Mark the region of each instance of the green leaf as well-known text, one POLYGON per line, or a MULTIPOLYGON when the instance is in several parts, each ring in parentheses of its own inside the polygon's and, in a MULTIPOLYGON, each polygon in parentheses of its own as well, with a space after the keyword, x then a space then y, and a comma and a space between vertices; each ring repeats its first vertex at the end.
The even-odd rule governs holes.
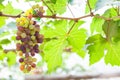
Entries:
POLYGON ((75 52, 82 57, 86 56, 85 55, 85 52, 83 50, 84 44, 85 46, 86 38, 86 30, 84 29, 79 29, 73 32, 74 31, 72 31, 69 36, 68 39, 69 43, 72 47, 73 51, 75 52))
POLYGON ((6 54, 2 51, 4 50, 0 50, 0 60, 3 60, 6 56, 6 54))
MULTIPOLYGON (((66 7, 68 0, 44 0, 49 7, 53 12, 55 14, 62 14, 66 11, 66 7)), ((47 11, 47 15, 53 15, 49 9, 47 11)))
POLYGON ((1 3, 5 0, 0 0, 0 4, 3 4, 1 3))
POLYGON ((112 17, 117 16, 117 13, 114 8, 109 8, 111 9, 107 9, 104 13, 103 16, 108 17, 112 17))
POLYGON ((104 56, 104 52, 106 45, 106 39, 101 36, 100 34, 95 34, 97 35, 92 36, 87 39, 86 43, 90 45, 87 47, 87 48, 89 52, 88 52, 90 55, 90 65, 95 63, 99 61, 99 59, 100 61, 103 56, 104 56))
MULTIPOLYGON (((92 35, 94 31, 101 32, 102 32, 102 26, 105 21, 104 19, 94 17, 92 20, 92 22, 90 26, 91 31, 92 35)), ((95 15, 98 16, 100 15, 95 15)))
POLYGON ((4 17, 0 17, 0 29, 4 24, 5 26, 5 22, 6 18, 4 17))
POLYGON ((108 43, 107 48, 107 54, 106 54, 104 59, 106 64, 110 63, 112 65, 120 65, 120 53, 119 55, 120 51, 119 47, 120 49, 120 44, 114 44, 108 43))
POLYGON ((47 43, 46 44, 44 48, 45 57, 44 57, 47 63, 48 69, 49 73, 50 72, 57 68, 57 67, 61 66, 62 62, 62 53, 66 43, 67 42, 63 39, 59 40, 52 40, 47 43))
POLYGON ((15 9, 10 2, 9 2, 2 11, 4 14, 17 15, 21 13, 22 11, 18 9, 15 9))
POLYGON ((68 0, 57 0, 54 8, 55 8, 56 13, 62 14, 66 11, 66 7, 67 3, 68 0))
POLYGON ((57 0, 50 0, 51 2, 55 4, 57 0))
POLYGON ((7 57, 7 61, 9 66, 14 65, 16 62, 16 54, 13 52, 8 52, 6 56, 7 57))
MULTIPOLYGON (((83 21, 78 21, 74 26, 74 28, 73 28, 68 36, 68 39, 67 39, 69 43, 72 47, 73 52, 75 52, 82 57, 86 56, 85 55, 85 52, 83 50, 84 44, 85 46, 86 38, 86 30, 84 29, 79 29, 79 27, 85 22, 83 21)), ((69 24, 72 25, 72 22, 69 24)))
POLYGON ((109 41, 113 41, 111 40, 115 41, 118 40, 116 41, 120 41, 120 35, 119 37, 120 33, 120 20, 116 21, 110 20, 112 21, 105 21, 105 22, 102 27, 104 32, 106 36, 109 41))
POLYGON ((49 23, 51 24, 47 24, 52 26, 47 26, 47 25, 43 27, 43 29, 41 31, 42 35, 43 33, 45 37, 48 38, 59 37, 64 36, 67 32, 66 25, 67 27, 67 21, 65 20, 56 20, 51 22, 49 23))
POLYGON ((0 39, 4 37, 5 36, 7 36, 11 33, 9 32, 2 32, 2 30, 0 30, 0 39))
MULTIPOLYGON (((89 0, 90 6, 92 9, 92 11, 95 7, 98 0, 89 0)), ((85 12, 88 13, 90 11, 89 8, 88 4, 86 2, 86 7, 85 12)))
POLYGON ((0 41, 0 44, 9 44, 11 41, 8 39, 4 39, 0 41))
POLYGON ((0 12, 4 7, 4 5, 2 4, 0 4, 0 12))

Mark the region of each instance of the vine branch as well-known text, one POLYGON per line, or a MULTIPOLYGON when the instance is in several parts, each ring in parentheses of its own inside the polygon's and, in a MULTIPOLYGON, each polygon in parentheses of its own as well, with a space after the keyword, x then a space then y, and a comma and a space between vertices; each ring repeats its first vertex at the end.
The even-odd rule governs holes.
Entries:
POLYGON ((67 33, 68 35, 74 27, 76 23, 75 21, 67 33))

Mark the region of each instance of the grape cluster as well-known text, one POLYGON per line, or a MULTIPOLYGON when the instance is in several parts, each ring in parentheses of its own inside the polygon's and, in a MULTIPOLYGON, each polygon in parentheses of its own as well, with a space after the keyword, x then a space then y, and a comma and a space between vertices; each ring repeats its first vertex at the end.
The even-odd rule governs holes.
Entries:
POLYGON ((32 71, 30 70, 36 67, 35 61, 36 63, 37 59, 33 56, 35 56, 35 54, 40 52, 39 49, 39 43, 42 43, 43 41, 43 37, 44 37, 43 35, 39 33, 40 29, 40 26, 35 22, 37 21, 32 20, 32 18, 33 14, 34 16, 33 11, 39 11, 35 9, 37 8, 35 8, 33 9, 28 10, 25 14, 25 16, 21 16, 21 17, 16 19, 17 25, 17 30, 18 28, 17 33, 16 40, 18 40, 18 43, 16 45, 16 50, 17 50, 20 57, 19 61, 20 63, 20 69, 25 72, 27 72, 32 71))

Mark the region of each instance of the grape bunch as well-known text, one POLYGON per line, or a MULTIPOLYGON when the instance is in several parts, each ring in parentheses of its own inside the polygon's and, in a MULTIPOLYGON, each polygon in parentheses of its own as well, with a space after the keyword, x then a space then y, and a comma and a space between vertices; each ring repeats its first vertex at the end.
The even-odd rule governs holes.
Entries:
MULTIPOLYGON (((16 19, 17 25, 16 23, 17 27, 17 33, 16 40, 18 40, 18 43, 16 45, 16 50, 17 50, 20 57, 19 61, 20 63, 20 70, 22 70, 24 72, 28 72, 32 70, 32 69, 36 67, 36 63, 37 59, 33 56, 36 56, 34 55, 40 52, 39 47, 39 43, 42 43, 43 41, 44 36, 43 35, 39 33, 40 29, 40 27, 35 20, 32 19, 32 16, 36 14, 32 14, 35 12, 33 11, 38 11, 38 9, 34 8, 35 9, 31 8, 33 9, 27 10, 27 12, 23 15, 25 16, 20 16, 22 17, 16 19)), ((43 15, 43 10, 41 11, 42 13, 43 15)))

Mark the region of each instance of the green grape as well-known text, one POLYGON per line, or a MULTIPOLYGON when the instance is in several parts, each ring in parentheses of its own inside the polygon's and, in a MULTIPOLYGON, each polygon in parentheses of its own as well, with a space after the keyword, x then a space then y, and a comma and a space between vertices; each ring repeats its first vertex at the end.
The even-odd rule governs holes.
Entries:
POLYGON ((34 29, 34 25, 30 25, 29 28, 30 30, 34 29))
POLYGON ((21 36, 22 38, 26 38, 27 35, 24 33, 22 33, 21 36))
POLYGON ((35 36, 31 36, 31 38, 33 41, 37 38, 35 36))

